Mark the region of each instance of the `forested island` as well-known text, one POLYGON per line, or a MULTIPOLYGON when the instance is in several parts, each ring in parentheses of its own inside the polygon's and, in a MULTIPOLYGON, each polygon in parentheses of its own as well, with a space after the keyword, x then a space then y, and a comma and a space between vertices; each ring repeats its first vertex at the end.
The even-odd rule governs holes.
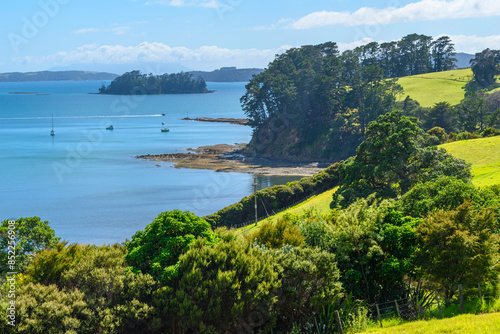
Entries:
POLYGON ((99 94, 128 95, 143 95, 166 94, 182 94, 209 93, 212 91, 207 90, 205 81, 199 77, 196 79, 190 74, 182 72, 181 73, 157 75, 150 74, 148 75, 136 70, 123 74, 112 81, 109 86, 103 85, 99 90, 99 94))
POLYGON ((101 72, 79 71, 42 71, 40 72, 30 72, 22 73, 18 72, 0 73, 0 82, 14 82, 37 81, 82 81, 105 80, 112 80, 119 76, 111 73, 101 72))

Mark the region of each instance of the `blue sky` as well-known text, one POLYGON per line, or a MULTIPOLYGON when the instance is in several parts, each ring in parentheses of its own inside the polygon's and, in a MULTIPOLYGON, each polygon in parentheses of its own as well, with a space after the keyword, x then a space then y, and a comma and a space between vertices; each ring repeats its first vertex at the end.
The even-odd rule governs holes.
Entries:
POLYGON ((222 66, 265 67, 275 54, 292 47, 329 41, 337 42, 341 50, 374 41, 378 42, 396 40, 412 32, 432 36, 449 35, 452 39, 458 52, 475 53, 485 48, 500 49, 500 0, 389 0, 385 1, 309 0, 109 0, 101 1, 87 0, 25 0, 4 2, 0 16, 0 72, 45 70, 55 68, 113 70, 117 64, 130 70, 139 64, 147 64, 155 73, 180 69, 211 70, 222 66))

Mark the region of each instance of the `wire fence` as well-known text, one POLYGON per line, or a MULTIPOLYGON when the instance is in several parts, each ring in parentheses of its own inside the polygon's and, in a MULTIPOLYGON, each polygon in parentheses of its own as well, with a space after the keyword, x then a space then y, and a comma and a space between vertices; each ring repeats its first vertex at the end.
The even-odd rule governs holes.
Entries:
POLYGON ((355 318, 359 315, 361 308, 365 310, 367 318, 383 326, 383 320, 395 318, 411 321, 422 319, 437 318, 443 318, 449 313, 444 312, 451 307, 458 308, 458 312, 451 312, 454 316, 476 310, 466 308, 467 303, 471 301, 476 301, 482 305, 484 303, 493 302, 497 299, 500 285, 500 280, 495 280, 469 285, 456 284, 448 286, 448 293, 452 290, 454 293, 448 295, 448 300, 443 297, 443 292, 428 290, 424 292, 412 294, 406 298, 363 306, 353 308, 349 310, 338 309, 325 318, 320 317, 320 321, 316 320, 316 333, 345 333, 347 329, 352 327, 355 322, 355 318))
POLYGON ((272 209, 271 205, 268 204, 269 208, 268 212, 263 202, 262 203, 263 207, 266 212, 266 214, 258 216, 257 219, 250 220, 237 224, 230 225, 234 229, 245 227, 249 225, 254 224, 257 222, 275 215, 282 212, 303 202, 311 198, 312 197, 322 193, 332 188, 321 188, 302 198, 293 202, 293 203, 283 207, 279 209, 272 209))

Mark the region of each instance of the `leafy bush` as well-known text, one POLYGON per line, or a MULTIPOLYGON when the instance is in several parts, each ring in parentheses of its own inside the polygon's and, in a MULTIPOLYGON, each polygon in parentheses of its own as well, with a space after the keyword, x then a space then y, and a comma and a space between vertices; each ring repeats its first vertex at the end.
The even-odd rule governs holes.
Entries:
POLYGON ((419 250, 417 254, 417 262, 421 267, 426 278, 442 288, 448 303, 456 292, 456 283, 474 285, 478 282, 497 279, 500 272, 499 262, 500 236, 494 232, 498 227, 496 215, 490 208, 478 210, 474 209, 470 202, 466 201, 455 210, 431 213, 417 229, 417 234, 419 250))
POLYGON ((254 242, 267 248, 280 248, 285 245, 294 246, 301 246, 304 242, 305 237, 301 235, 299 227, 293 224, 285 217, 281 217, 274 223, 269 220, 266 221, 261 224, 259 230, 245 237, 251 242, 254 242))
POLYGON ((497 129, 492 127, 491 127, 484 129, 481 133, 481 137, 489 137, 496 136, 500 135, 500 130, 497 129))
POLYGON ((211 231, 210 226, 205 220, 189 212, 183 212, 179 210, 174 210, 161 213, 155 218, 151 224, 147 225, 143 231, 136 232, 126 244, 128 252, 125 257, 126 261, 135 268, 144 273, 152 274, 154 277, 168 280, 171 275, 175 275, 175 266, 180 255, 187 251, 189 244, 199 237, 205 238, 210 242, 216 242, 216 235, 211 231))
POLYGON ((275 262, 269 254, 236 240, 221 241, 215 245, 210 245, 204 240, 198 240, 192 244, 188 252, 181 256, 179 262, 179 276, 173 282, 172 287, 167 286, 161 289, 156 293, 155 298, 157 304, 162 313, 164 323, 169 324, 168 333, 214 333, 247 332, 265 328, 270 329, 274 320, 273 309, 276 299, 273 291, 279 287, 278 273, 274 269, 275 262))

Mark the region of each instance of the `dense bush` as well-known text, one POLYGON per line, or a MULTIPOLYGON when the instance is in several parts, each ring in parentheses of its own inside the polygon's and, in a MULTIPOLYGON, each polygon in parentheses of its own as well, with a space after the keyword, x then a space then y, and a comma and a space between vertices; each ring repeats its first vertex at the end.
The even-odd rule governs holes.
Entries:
POLYGON ((173 281, 173 285, 159 290, 156 295, 155 299, 163 318, 163 323, 167 325, 167 333, 220 333, 249 332, 253 329, 268 329, 272 328, 275 316, 273 309, 276 302, 276 297, 274 292, 279 286, 278 274, 273 267, 275 263, 271 256, 247 243, 242 243, 234 239, 227 241, 222 241, 213 246, 204 241, 200 240, 192 244, 189 251, 180 257, 179 264, 179 277, 173 281))
POLYGON ((211 231, 210 226, 205 220, 189 212, 183 212, 179 210, 175 210, 161 213, 142 231, 136 232, 126 244, 128 252, 125 257, 128 263, 142 272, 151 274, 156 278, 167 280, 172 276, 176 275, 176 266, 179 256, 188 250, 189 244, 199 237, 205 238, 210 242, 216 242, 216 235, 211 231))
POLYGON ((265 221, 259 226, 259 230, 246 236, 249 241, 266 247, 267 248, 280 248, 285 245, 294 246, 301 246, 304 242, 304 236, 302 236, 298 226, 293 224, 284 217, 278 219, 275 223, 269 220, 265 221))

